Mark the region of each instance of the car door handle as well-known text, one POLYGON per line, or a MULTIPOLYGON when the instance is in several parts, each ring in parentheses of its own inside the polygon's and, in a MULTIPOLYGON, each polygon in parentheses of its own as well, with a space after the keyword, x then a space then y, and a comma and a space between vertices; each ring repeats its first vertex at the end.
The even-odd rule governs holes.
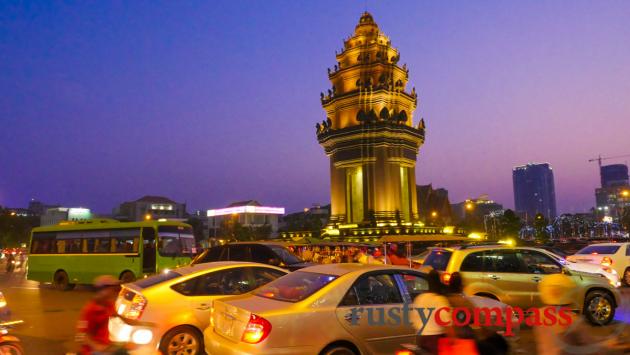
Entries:
POLYGON ((204 311, 205 310, 206 310, 210 309, 210 305, 206 304, 200 304, 196 309, 204 311))
POLYGON ((500 278, 499 276, 492 274, 488 274, 490 275, 486 275, 490 278, 494 280, 499 280, 500 278))
POLYGON ((540 282, 542 278, 539 276, 534 276, 533 278, 532 276, 532 281, 536 282, 540 282))

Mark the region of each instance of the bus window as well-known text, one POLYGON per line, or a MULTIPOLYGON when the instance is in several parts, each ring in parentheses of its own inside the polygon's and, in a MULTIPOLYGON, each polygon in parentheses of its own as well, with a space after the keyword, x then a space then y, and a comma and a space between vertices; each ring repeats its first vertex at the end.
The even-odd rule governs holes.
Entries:
POLYGON ((31 248, 31 254, 47 254, 56 253, 56 243, 55 241, 56 237, 56 233, 44 232, 37 233, 33 233, 31 248))
POLYGON ((138 244, 140 233, 140 229, 125 229, 123 230, 115 230, 111 231, 113 252, 120 253, 138 253, 138 244))
POLYGON ((92 253, 96 252, 95 249, 96 240, 93 238, 89 238, 91 239, 86 239, 86 253, 92 253))
POLYGON ((180 241, 178 235, 161 234, 159 238, 159 251, 160 255, 165 256, 178 256, 182 254, 182 250, 180 241))
POLYGON ((158 244, 159 254, 162 256, 192 256, 194 249, 194 238, 192 232, 192 228, 188 227, 174 226, 160 226, 158 229, 159 239, 158 244))
POLYGON ((82 253, 82 238, 83 236, 81 232, 61 232, 57 234, 57 253, 69 253, 71 254, 82 253))
POLYGON ((112 238, 112 242, 114 243, 114 251, 117 253, 132 253, 137 252, 137 239, 130 237, 120 237, 116 238, 112 238))
POLYGON ((96 238, 95 241, 95 245, 94 252, 97 253, 110 253, 111 251, 111 242, 110 238, 96 238))
POLYGON ((183 235, 180 235, 182 247, 182 253, 186 255, 191 255, 195 252, 194 237, 187 236, 183 235))
POLYGON ((65 252, 68 253, 81 253, 82 251, 81 245, 83 240, 79 239, 72 239, 66 241, 66 248, 65 252))

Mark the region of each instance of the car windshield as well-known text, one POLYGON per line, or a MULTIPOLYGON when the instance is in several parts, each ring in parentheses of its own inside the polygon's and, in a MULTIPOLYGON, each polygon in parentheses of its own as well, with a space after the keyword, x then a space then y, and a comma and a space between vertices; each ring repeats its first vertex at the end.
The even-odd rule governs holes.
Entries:
POLYGON ((563 265, 567 265, 568 264, 567 260, 563 257, 551 251, 547 250, 546 253, 551 257, 561 264, 563 265))
POLYGON ((310 296, 337 278, 337 276, 310 272, 295 271, 275 280, 259 289, 255 291, 255 295, 276 300, 290 302, 298 302, 310 296))
POLYGON ((434 249, 430 253, 425 260, 423 264, 424 266, 428 265, 439 271, 443 271, 447 269, 446 268, 450 259, 452 252, 450 251, 438 249, 434 249))
POLYGON ((575 254, 582 254, 580 255, 589 254, 614 254, 619 250, 620 246, 618 245, 591 245, 582 249, 575 254))
POLYGON ((146 278, 140 279, 133 283, 141 288, 146 288, 157 284, 166 281, 182 276, 182 275, 176 272, 172 271, 166 271, 159 274, 154 275, 146 278))
POLYGON ((290 265, 299 263, 303 262, 298 256, 290 252, 290 251, 283 247, 274 245, 269 246, 272 250, 285 264, 290 265))

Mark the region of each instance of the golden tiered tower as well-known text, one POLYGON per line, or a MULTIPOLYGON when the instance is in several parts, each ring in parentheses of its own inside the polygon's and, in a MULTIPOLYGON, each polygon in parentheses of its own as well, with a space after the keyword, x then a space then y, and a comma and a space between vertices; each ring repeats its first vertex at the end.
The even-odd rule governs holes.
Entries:
POLYGON ((416 194, 415 166, 419 147, 424 143, 424 121, 420 120, 416 127, 413 123, 413 113, 417 105, 416 89, 407 90, 408 72, 406 65, 398 66, 400 55, 386 35, 382 33, 370 14, 366 12, 361 17, 353 35, 345 41, 343 51, 336 55, 337 64, 328 73, 333 88, 321 94, 322 105, 326 113, 326 120, 316 125, 318 140, 330 159, 331 181, 331 226, 349 225, 364 228, 386 225, 409 226, 418 220, 416 194))

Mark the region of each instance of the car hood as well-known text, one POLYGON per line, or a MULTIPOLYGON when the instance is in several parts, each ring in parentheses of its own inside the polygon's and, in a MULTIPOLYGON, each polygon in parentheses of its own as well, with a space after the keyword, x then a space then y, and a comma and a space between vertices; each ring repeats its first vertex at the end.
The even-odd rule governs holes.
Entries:
POLYGON ((570 270, 571 276, 578 277, 597 283, 602 283, 608 285, 607 279, 600 274, 582 271, 572 270, 573 269, 570 270))

